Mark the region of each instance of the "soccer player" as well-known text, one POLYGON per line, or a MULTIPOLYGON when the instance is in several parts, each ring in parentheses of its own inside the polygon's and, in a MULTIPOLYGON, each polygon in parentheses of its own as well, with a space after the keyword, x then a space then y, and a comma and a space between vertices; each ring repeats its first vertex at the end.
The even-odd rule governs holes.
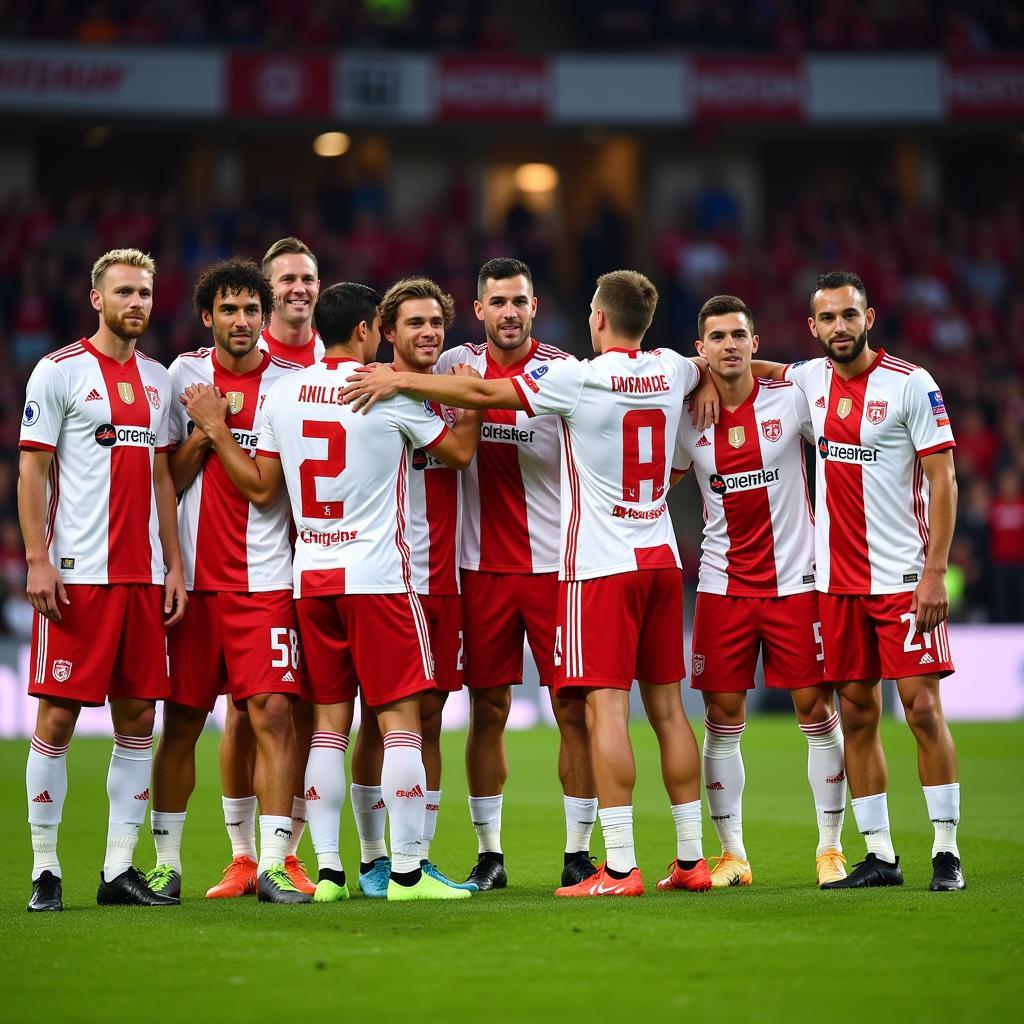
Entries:
POLYGON ((832 687, 823 682, 818 598, 815 587, 813 522, 806 482, 803 439, 813 440, 804 394, 789 382, 757 380, 749 367, 759 342, 748 306, 736 296, 718 295, 705 302, 699 313, 697 349, 722 399, 718 425, 696 430, 684 415, 678 437, 673 478, 693 465, 706 515, 693 635, 692 686, 702 691, 706 708, 703 775, 711 816, 722 844, 722 855, 711 870, 712 886, 751 885, 752 875, 742 832, 743 763, 739 746, 745 726, 746 690, 752 688, 758 653, 762 654, 766 686, 791 690, 798 723, 808 742, 808 778, 814 799, 818 828, 816 871, 818 884, 846 877, 840 839, 846 798, 842 735, 832 687))
MULTIPOLYGON (((170 688, 164 708, 163 730, 154 760, 152 825, 157 863, 146 879, 155 891, 181 897, 181 841, 188 799, 195 784, 195 745, 220 692, 229 692, 232 702, 244 706, 257 740, 256 771, 260 813, 260 860, 254 865, 260 902, 287 903, 310 902, 291 880, 283 867, 292 830, 292 788, 297 757, 290 703, 299 693, 299 653, 293 608, 289 510, 284 495, 264 510, 250 505, 231 483, 203 431, 191 425, 180 402, 175 402, 169 439, 175 450, 169 459, 175 489, 181 496, 178 513, 186 583, 192 597, 181 624, 169 637, 170 688)), ((228 399, 227 428, 250 456, 254 454, 265 399, 276 380, 298 368, 256 347, 271 300, 270 286, 256 263, 235 259, 216 263, 201 275, 194 289, 194 307, 213 334, 214 347, 183 354, 169 368, 174 396, 197 384, 215 385, 228 399)))
POLYGON ((388 396, 397 389, 445 404, 474 408, 504 408, 557 416, 561 435, 560 575, 555 650, 558 695, 584 696, 607 860, 592 876, 556 889, 557 896, 640 896, 644 890, 634 850, 632 799, 635 769, 628 733, 629 695, 633 679, 639 679, 643 700, 661 749, 662 771, 676 827, 677 855, 661 888, 705 890, 712 884, 701 846, 700 760, 681 702, 678 684, 683 675, 682 579, 674 534, 666 503, 670 464, 686 393, 698 382, 699 372, 692 361, 668 350, 641 351, 641 341, 652 320, 658 292, 647 278, 635 271, 617 271, 598 278, 589 321, 596 358, 582 362, 564 360, 527 368, 509 379, 477 379, 374 372, 352 375, 347 397, 357 403, 388 396))
POLYGON ((956 839, 960 800, 955 748, 942 712, 939 680, 954 671, 947 635, 948 597, 944 580, 954 525, 957 492, 952 450, 956 446, 941 392, 929 372, 867 344, 876 317, 861 279, 854 273, 833 270, 816 279, 808 324, 825 356, 787 367, 755 362, 754 373, 791 379, 808 399, 817 449, 815 543, 826 680, 834 682, 839 693, 846 748, 846 766, 855 818, 867 844, 867 856, 846 878, 827 883, 825 889, 901 885, 904 879, 891 839, 887 803, 887 766, 878 734, 882 703, 879 677, 895 679, 906 718, 917 743, 919 775, 934 831, 931 890, 960 890, 965 886, 956 839))
MULTIPOLYGON (((445 884, 475 891, 473 883, 457 883, 447 878, 430 859, 430 845, 434 837, 441 796, 441 760, 440 737, 443 710, 448 694, 462 689, 463 636, 458 561, 460 537, 461 499, 458 472, 419 448, 411 454, 411 471, 408 476, 408 535, 412 580, 427 622, 434 663, 435 689, 424 694, 421 701, 423 757, 427 781, 425 823, 420 852, 421 868, 445 884)), ((396 283, 385 294, 380 306, 382 334, 394 346, 394 370, 430 374, 443 348, 445 332, 454 318, 454 299, 432 281, 424 278, 407 278, 396 283)), ((382 740, 373 715, 365 708, 353 751, 351 796, 361 848, 359 886, 367 896, 385 897, 391 866, 383 840, 385 812, 380 784, 382 740)), ((480 414, 433 405, 435 411, 453 430, 467 434, 471 443, 479 439, 480 414)), ((458 366, 454 371, 476 376, 468 366, 458 366)))
POLYGON ((383 733, 384 755, 381 782, 391 830, 392 866, 387 899, 401 900, 469 898, 470 892, 446 886, 421 870, 419 853, 424 824, 426 780, 421 753, 420 694, 434 688, 427 625, 411 580, 406 521, 408 447, 424 449, 457 469, 469 463, 473 445, 447 427, 428 405, 403 397, 379 407, 374 417, 361 417, 340 402, 346 369, 371 358, 379 342, 379 294, 364 285, 345 283, 327 288, 318 300, 315 317, 326 344, 325 360, 280 380, 266 401, 256 460, 246 457, 223 422, 227 403, 216 389, 192 389, 187 407, 191 418, 203 429, 235 484, 258 507, 270 505, 287 485, 297 534, 293 576, 297 619, 304 640, 306 679, 315 703, 315 728, 307 778, 320 795, 309 822, 320 869, 314 900, 327 903, 349 897, 338 845, 339 818, 345 792, 344 761, 358 684, 383 733))
POLYGON ((28 565, 27 595, 34 608, 29 694, 38 698, 37 718, 25 773, 33 856, 31 911, 62 911, 62 873, 57 854, 57 834, 68 786, 66 756, 80 709, 109 701, 115 741, 106 783, 110 809, 105 857, 96 902, 140 906, 173 906, 179 900, 152 891, 132 860, 149 795, 155 701, 166 689, 165 628, 180 621, 187 601, 175 516, 175 494, 168 467, 168 417, 172 396, 167 370, 135 349, 151 318, 155 264, 148 255, 134 249, 116 249, 102 255, 92 267, 90 301, 99 318, 95 334, 42 358, 29 379, 21 433, 18 503, 28 565))
MULTIPOLYGON (((323 357, 323 343, 313 324, 313 312, 320 288, 317 259, 310 248, 297 237, 284 237, 271 244, 261 261, 262 271, 270 283, 273 299, 269 322, 261 331, 257 347, 288 363, 309 366, 323 357)), ((225 824, 232 847, 232 860, 226 869, 222 881, 208 890, 207 898, 231 898, 255 892, 257 875, 255 827, 257 801, 254 782, 256 739, 246 713, 229 700, 220 752, 225 824)), ((291 807, 292 831, 284 864, 293 884, 301 891, 311 895, 315 889, 296 853, 306 822, 304 775, 313 727, 312 706, 301 698, 291 704, 298 752, 295 767, 295 788, 291 807)))
MULTIPOLYGON (((559 479, 559 427, 557 417, 530 418, 511 408, 485 409, 476 457, 462 476, 463 517, 461 561, 465 647, 465 678, 470 697, 470 720, 466 751, 470 814, 478 839, 478 858, 467 880, 484 892, 508 885, 501 840, 502 792, 509 771, 503 734, 511 706, 511 686, 522 682, 524 636, 530 645, 542 685, 552 687, 557 591, 559 479)), ((441 355, 434 373, 444 374, 455 365, 467 364, 488 380, 506 379, 571 359, 566 353, 531 337, 537 306, 529 267, 519 260, 503 258, 487 261, 479 271, 474 309, 485 330, 485 343, 458 346, 441 355)), ((559 769, 567 834, 561 882, 571 884, 595 873, 588 848, 597 808, 582 701, 564 699, 551 692, 551 704, 560 733, 559 769)))

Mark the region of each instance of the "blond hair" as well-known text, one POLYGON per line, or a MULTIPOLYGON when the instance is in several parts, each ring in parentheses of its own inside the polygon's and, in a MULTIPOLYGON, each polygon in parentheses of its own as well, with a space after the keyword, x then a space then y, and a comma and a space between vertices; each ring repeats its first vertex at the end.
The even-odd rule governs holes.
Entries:
POLYGON ((652 282, 643 274, 632 270, 619 270, 601 275, 597 280, 596 306, 606 312, 613 334, 631 340, 640 340, 651 324, 658 299, 658 291, 652 282))
POLYGON ((96 260, 91 269, 91 284, 94 289, 98 289, 106 272, 113 266, 122 265, 141 268, 155 276, 156 270, 156 263, 150 255, 134 248, 122 248, 108 251, 96 260))
POLYGON ((420 299, 432 299, 438 302, 442 312, 444 327, 449 329, 454 319, 454 298, 433 281, 423 277, 410 277, 398 281, 387 290, 380 304, 381 326, 387 328, 393 328, 396 324, 400 306, 404 301, 420 299))

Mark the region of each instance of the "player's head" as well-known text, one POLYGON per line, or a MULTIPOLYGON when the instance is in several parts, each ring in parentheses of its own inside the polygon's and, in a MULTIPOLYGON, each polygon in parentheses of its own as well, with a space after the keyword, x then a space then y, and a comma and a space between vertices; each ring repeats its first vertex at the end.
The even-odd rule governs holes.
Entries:
POLYGON ((743 300, 733 295, 716 295, 707 300, 700 309, 697 322, 698 332, 696 347, 698 354, 707 360, 710 373, 727 381, 736 380, 749 373, 752 356, 757 351, 759 340, 755 333, 751 310, 743 300))
POLYGON ((286 237, 274 242, 263 256, 262 263, 263 272, 270 282, 274 299, 272 314, 288 327, 299 327, 311 321, 320 286, 317 260, 310 248, 298 238, 286 237))
POLYGON ((255 346, 272 304, 271 286, 258 265, 253 261, 234 258, 215 263, 202 273, 196 283, 193 294, 193 305, 205 326, 212 329, 216 345, 226 354, 234 358, 239 358, 249 353, 255 346))
POLYGON ((445 332, 454 320, 454 298, 428 278, 417 277, 400 280, 388 289, 380 303, 381 329, 386 339, 394 346, 396 358, 410 369, 428 369, 435 364, 443 348, 445 332))
POLYGON ((530 268, 522 261, 510 258, 497 258, 485 262, 480 268, 477 285, 477 299, 474 304, 476 315, 483 322, 486 336, 496 347, 505 350, 513 350, 524 344, 530 337, 537 306, 530 268))
POLYGON ((329 355, 332 348, 345 347, 349 353, 363 362, 371 360, 380 342, 380 311, 381 296, 376 290, 364 284, 349 282, 342 282, 326 288, 320 295, 315 308, 315 321, 329 355))
POLYGON ((96 260, 92 268, 90 302, 109 331, 123 341, 135 340, 143 334, 148 326, 153 304, 153 285, 156 268, 152 257, 136 249, 124 248, 109 251, 96 260))
POLYGON ((825 355, 835 363, 847 364, 855 362, 865 348, 875 317, 875 312, 868 304, 865 285, 857 274, 846 271, 829 271, 818 276, 810 301, 811 315, 807 320, 811 332, 819 341, 825 355))
POLYGON ((658 299, 658 292, 653 283, 643 274, 632 270, 618 270, 600 276, 591 302, 589 324, 594 351, 599 352, 616 339, 639 343, 652 322, 658 299))

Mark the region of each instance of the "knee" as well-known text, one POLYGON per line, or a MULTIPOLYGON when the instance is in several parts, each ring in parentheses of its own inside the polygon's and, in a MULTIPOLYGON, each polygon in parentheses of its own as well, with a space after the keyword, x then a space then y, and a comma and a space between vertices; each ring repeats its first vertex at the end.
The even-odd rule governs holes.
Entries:
POLYGON ((123 734, 140 737, 152 735, 155 723, 155 703, 143 704, 137 708, 120 708, 115 717, 115 730, 123 734))
POLYGON ((439 740, 442 728, 442 714, 443 708, 439 705, 438 707, 425 710, 421 713, 421 730, 424 743, 432 743, 436 744, 439 740))
POLYGON ((734 709, 728 709, 715 703, 707 703, 705 709, 705 720, 713 727, 739 726, 745 723, 744 708, 734 709))
POLYGON ((552 702, 556 721, 563 732, 569 731, 579 733, 585 733, 587 728, 586 702, 582 700, 568 700, 555 697, 552 702))
POLYGON ((877 733, 880 716, 880 708, 873 705, 869 705, 843 700, 841 704, 841 715, 844 732, 848 740, 852 738, 858 738, 877 733))
POLYGON ((938 736, 942 730, 944 723, 944 718, 939 700, 937 695, 927 691, 922 691, 915 694, 911 700, 904 702, 904 709, 907 722, 914 734, 920 738, 933 738, 938 736))
POLYGON ((258 716, 261 732, 278 738, 283 739, 293 734, 293 724, 291 702, 288 697, 281 694, 270 694, 260 701, 258 708, 258 716))
POLYGON ((473 691, 471 695, 471 711, 472 723, 477 729, 500 730, 504 728, 511 706, 511 688, 502 688, 478 691, 473 691))
POLYGON ((190 708, 186 709, 176 705, 166 704, 164 709, 161 739, 161 745, 185 743, 195 743, 205 724, 206 712, 190 708))
POLYGON ((41 703, 38 709, 35 733, 43 742, 55 746, 64 746, 68 744, 72 737, 77 717, 77 713, 71 708, 49 704, 41 703))

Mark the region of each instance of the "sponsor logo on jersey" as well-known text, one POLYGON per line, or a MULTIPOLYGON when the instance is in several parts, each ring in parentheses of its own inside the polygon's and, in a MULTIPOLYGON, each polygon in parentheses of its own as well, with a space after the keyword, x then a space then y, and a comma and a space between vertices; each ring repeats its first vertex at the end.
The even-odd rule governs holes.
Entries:
POLYGON ((632 394, 645 394, 664 393, 670 391, 670 385, 664 374, 634 377, 611 375, 611 391, 632 394))
POLYGON ((692 659, 692 669, 694 675, 700 675, 704 671, 705 665, 705 656, 702 654, 694 653, 692 659))
POLYGON ((718 495, 722 495, 732 492, 741 492, 766 487, 779 481, 780 469, 776 467, 741 473, 727 474, 712 474, 709 478, 709 485, 712 492, 718 495))
POLYGON ((40 411, 37 402, 31 401, 26 404, 23 415, 23 423, 28 426, 32 425, 38 420, 40 411))
POLYGON ((873 463, 877 462, 879 454, 877 450, 854 444, 833 442, 821 435, 816 443, 821 460, 829 460, 856 464, 873 463))
POLYGON ((824 396, 819 396, 814 403, 817 408, 826 408, 826 404, 824 396))
POLYGON ((532 444, 536 431, 523 429, 510 425, 491 423, 484 423, 481 428, 480 440, 507 443, 515 443, 532 444))
POLYGON ((880 423, 886 418, 888 401, 871 401, 867 403, 865 411, 865 418, 872 424, 876 425, 880 423))
POLYGON ((853 404, 852 399, 844 397, 840 399, 837 405, 837 414, 840 419, 844 419, 847 418, 852 410, 853 404))
POLYGON ((706 436, 707 435, 702 434, 699 440, 695 443, 694 447, 703 447, 710 446, 710 442, 706 436))
POLYGON ((776 442, 782 437, 782 427, 780 419, 770 419, 765 421, 761 421, 761 428, 763 436, 770 442, 776 442))
POLYGON ((148 428, 134 427, 116 427, 112 424, 105 423, 96 428, 94 435, 96 441, 100 446, 109 448, 119 444, 141 447, 154 447, 156 443, 156 434, 148 428))
POLYGON ((447 468, 444 463, 430 455, 429 453, 422 449, 415 449, 412 454, 412 468, 416 471, 423 471, 428 469, 447 468))
POLYGON ((241 412, 244 406, 244 402, 245 396, 243 392, 237 391, 228 391, 224 394, 228 402, 228 407, 231 415, 236 415, 241 412))
POLYGON ((430 400, 426 398, 423 402, 423 407, 426 414, 432 417, 436 416, 435 410, 430 400))
POLYGON ((815 583, 816 579, 816 573, 803 574, 801 578, 803 584, 810 584, 815 583))
POLYGON ((667 506, 664 502, 654 509, 644 510, 636 509, 616 504, 612 506, 611 513, 613 518, 635 521, 652 521, 660 519, 666 512, 667 506))
POLYGON ((55 681, 61 683, 67 681, 70 677, 72 672, 73 664, 70 660, 62 659, 56 659, 52 662, 51 671, 51 675, 55 681))
MULTIPOLYGON (((303 530, 299 536, 303 543, 325 547, 356 540, 359 530, 339 530, 322 533, 310 530, 303 530)), ((342 505, 339 501, 339 510, 342 505)))
POLYGON ((947 417, 941 417, 936 419, 936 426, 940 427, 949 425, 950 421, 947 417))
POLYGON ((76 559, 73 557, 62 557, 60 560, 60 568, 63 570, 74 570, 76 559))
POLYGON ((538 380, 548 372, 549 366, 543 365, 525 375, 535 380, 538 380))
POLYGON ((743 426, 729 427, 727 438, 729 445, 736 448, 742 447, 745 442, 745 430, 743 426))
POLYGON ((97 389, 94 388, 90 390, 84 401, 88 402, 102 400, 102 396, 97 389))
POLYGON ((945 415, 946 411, 942 394, 940 390, 936 390, 928 393, 929 400, 932 413, 936 418, 945 415))
POLYGON ((159 391, 154 385, 146 385, 144 389, 148 400, 153 409, 160 409, 160 396, 159 391))
POLYGON ((914 583, 918 582, 919 578, 919 574, 916 572, 912 572, 903 574, 902 581, 904 583, 914 583))
POLYGON ((117 391, 123 403, 129 405, 134 404, 135 398, 133 388, 131 382, 122 381, 117 383, 117 391))
POLYGON ((919 664, 924 665, 929 664, 933 664, 935 660, 931 654, 925 652, 920 659, 919 664))
POLYGON ((540 393, 540 388, 535 382, 530 374, 523 374, 522 379, 523 383, 531 390, 535 393, 540 393))

